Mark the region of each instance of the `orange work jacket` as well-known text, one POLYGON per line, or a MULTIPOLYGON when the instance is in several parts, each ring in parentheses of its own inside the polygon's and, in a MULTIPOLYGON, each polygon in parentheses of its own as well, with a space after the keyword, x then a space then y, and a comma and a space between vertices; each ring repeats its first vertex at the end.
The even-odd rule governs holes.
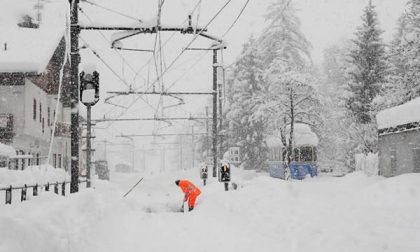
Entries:
POLYGON ((191 195, 197 195, 201 194, 201 190, 190 182, 191 181, 185 180, 180 180, 179 185, 179 186, 181 189, 185 194, 185 198, 187 198, 191 195))

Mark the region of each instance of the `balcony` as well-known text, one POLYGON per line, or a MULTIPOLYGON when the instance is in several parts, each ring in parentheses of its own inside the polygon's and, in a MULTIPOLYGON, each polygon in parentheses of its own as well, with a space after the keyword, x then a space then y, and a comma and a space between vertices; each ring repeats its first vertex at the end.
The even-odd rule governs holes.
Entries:
POLYGON ((0 142, 7 143, 11 143, 15 134, 14 131, 14 121, 13 114, 5 113, 0 113, 0 142))
POLYGON ((70 123, 61 122, 57 122, 56 124, 55 131, 55 137, 70 137, 71 135, 71 130, 70 132, 71 126, 70 128, 70 123))

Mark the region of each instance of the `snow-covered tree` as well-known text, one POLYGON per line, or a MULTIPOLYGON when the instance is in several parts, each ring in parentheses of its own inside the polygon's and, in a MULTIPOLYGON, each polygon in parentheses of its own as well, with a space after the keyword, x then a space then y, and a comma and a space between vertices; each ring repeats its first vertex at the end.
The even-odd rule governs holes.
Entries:
MULTIPOLYGON (((281 59, 276 59, 271 65, 267 72, 266 80, 268 84, 264 90, 261 90, 259 98, 260 100, 259 110, 263 111, 270 119, 269 123, 274 133, 279 133, 284 146, 289 150, 294 149, 293 143, 294 137, 294 128, 296 123, 308 124, 314 128, 318 128, 321 123, 320 116, 320 110, 319 101, 314 88, 312 85, 314 81, 310 73, 306 73, 301 70, 299 71, 294 67, 289 66, 281 59)), ((291 161, 291 151, 286 152, 288 165, 291 161)))
POLYGON ((259 49, 263 57, 264 64, 267 66, 271 64, 275 59, 281 59, 297 68, 302 68, 311 63, 310 50, 310 44, 303 34, 300 29, 300 21, 296 14, 295 8, 290 0, 277 0, 269 6, 265 19, 268 25, 258 40, 260 44, 259 49))
POLYGON ((385 47, 380 36, 382 32, 379 27, 377 14, 371 0, 364 10, 362 17, 362 25, 357 29, 356 38, 353 42, 355 47, 350 53, 350 57, 352 68, 349 73, 351 78, 349 84, 349 89, 351 93, 347 100, 347 106, 359 123, 367 124, 372 121, 372 101, 378 94, 385 79, 386 70, 385 47))
POLYGON ((408 3, 408 10, 402 15, 398 21, 397 31, 394 39, 391 44, 391 49, 389 55, 390 63, 391 67, 387 85, 385 87, 385 94, 377 102, 380 109, 401 104, 420 96, 420 1, 416 0, 410 0, 408 3))
POLYGON ((338 42, 332 46, 324 50, 324 57, 322 69, 323 76, 320 88, 320 101, 322 105, 321 113, 323 124, 320 130, 319 155, 319 161, 324 169, 338 171, 342 172, 354 166, 351 161, 352 152, 355 144, 349 139, 348 115, 345 105, 346 90, 348 82, 348 77, 347 72, 350 66, 348 58, 348 53, 351 47, 351 41, 346 40, 338 42))
POLYGON ((258 104, 256 98, 256 94, 263 89, 264 83, 263 78, 263 67, 261 58, 257 52, 255 40, 252 37, 244 46, 242 55, 235 65, 234 69, 232 85, 232 97, 230 106, 227 109, 227 121, 229 125, 228 134, 229 146, 239 146, 241 149, 242 160, 244 168, 249 169, 263 169, 266 158, 266 149, 265 138, 266 126, 264 115, 254 113, 258 104))

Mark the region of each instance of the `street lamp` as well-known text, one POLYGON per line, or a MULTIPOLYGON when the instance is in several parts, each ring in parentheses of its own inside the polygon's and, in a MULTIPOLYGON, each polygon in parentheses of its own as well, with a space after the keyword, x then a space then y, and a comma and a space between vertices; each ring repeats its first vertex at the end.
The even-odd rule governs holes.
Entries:
POLYGON ((87 174, 86 172, 87 180, 87 187, 89 188, 91 185, 91 124, 91 107, 95 105, 99 100, 99 73, 92 67, 86 67, 85 70, 80 73, 80 100, 87 108, 87 133, 86 140, 87 138, 86 147, 86 162, 87 174))

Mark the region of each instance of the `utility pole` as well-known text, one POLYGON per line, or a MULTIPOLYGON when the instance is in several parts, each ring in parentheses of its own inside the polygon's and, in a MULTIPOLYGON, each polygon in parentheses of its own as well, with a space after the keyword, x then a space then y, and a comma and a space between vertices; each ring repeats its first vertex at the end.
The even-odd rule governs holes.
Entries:
MULTIPOLYGON (((206 141, 205 139, 206 147, 206 163, 208 162, 207 159, 208 161, 209 151, 209 124, 207 119, 206 122, 206 141)), ((208 107, 207 105, 205 109, 206 111, 206 116, 208 119, 209 110, 208 112, 208 107)))
POLYGON ((218 136, 217 127, 217 49, 213 49, 213 126, 212 124, 213 142, 212 150, 213 158, 213 177, 217 177, 217 140, 218 136))
POLYGON ((221 132, 223 127, 222 126, 223 112, 222 108, 223 90, 223 72, 223 68, 220 66, 218 66, 218 68, 221 72, 220 73, 222 74, 218 75, 217 81, 218 83, 218 90, 219 110, 219 133, 218 131, 220 137, 219 150, 219 156, 220 160, 223 159, 223 140, 221 132))
POLYGON ((80 29, 78 25, 78 6, 79 0, 69 0, 70 5, 71 17, 71 25, 70 29, 71 43, 71 67, 70 90, 71 114, 71 175, 70 192, 73 193, 78 192, 79 188, 78 182, 79 178, 79 114, 78 110, 79 102, 79 83, 78 79, 79 75, 79 64, 80 60, 78 39, 80 33, 80 29))
POLYGON ((87 187, 90 188, 91 186, 91 107, 92 107, 89 103, 87 106, 87 130, 86 155, 87 155, 86 160, 87 174, 86 172, 87 178, 87 187))

